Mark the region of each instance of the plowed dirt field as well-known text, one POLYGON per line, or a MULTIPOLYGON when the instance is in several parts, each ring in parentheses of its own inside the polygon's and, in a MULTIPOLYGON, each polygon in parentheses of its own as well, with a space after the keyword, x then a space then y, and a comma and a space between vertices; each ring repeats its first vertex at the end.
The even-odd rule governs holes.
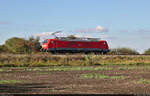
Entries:
POLYGON ((34 93, 41 94, 150 94, 150 65, 140 66, 120 66, 114 65, 116 66, 85 66, 87 67, 81 66, 72 67, 67 66, 61 67, 33 67, 35 68, 28 67, 24 68, 24 67, 17 68, 11 67, 13 68, 0 68, 0 93, 27 93, 36 94, 34 93))

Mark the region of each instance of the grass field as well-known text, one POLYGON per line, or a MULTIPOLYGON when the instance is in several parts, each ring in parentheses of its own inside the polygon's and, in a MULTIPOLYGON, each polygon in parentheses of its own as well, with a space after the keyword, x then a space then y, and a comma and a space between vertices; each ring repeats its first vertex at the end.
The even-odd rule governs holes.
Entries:
POLYGON ((96 55, 92 54, 86 55, 79 54, 73 55, 65 54, 67 55, 60 55, 42 54, 31 55, 15 54, 17 55, 11 54, 0 54, 0 67, 40 67, 57 66, 86 66, 103 65, 149 65, 150 63, 150 56, 148 55, 129 55, 96 55))

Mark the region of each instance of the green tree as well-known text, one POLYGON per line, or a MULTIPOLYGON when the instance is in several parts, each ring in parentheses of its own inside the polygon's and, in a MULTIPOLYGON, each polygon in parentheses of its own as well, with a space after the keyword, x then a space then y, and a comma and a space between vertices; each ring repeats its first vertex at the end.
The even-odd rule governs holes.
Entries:
POLYGON ((111 49, 111 51, 107 54, 118 55, 138 55, 139 53, 135 50, 128 48, 114 48, 116 49, 111 49))
POLYGON ((144 54, 146 55, 150 55, 150 48, 146 50, 145 50, 144 54))
POLYGON ((24 53, 32 53, 39 52, 41 47, 40 44, 39 39, 40 41, 39 37, 35 38, 31 37, 27 40, 26 40, 22 38, 14 37, 12 38, 11 38, 7 40, 6 39, 5 45, 1 46, 0 47, 0 52, 5 51, 11 53, 19 53, 17 54, 24 53))
POLYGON ((11 38, 7 40, 6 40, 5 44, 6 48, 7 46, 8 52, 15 53, 29 53, 29 48, 27 44, 26 45, 27 41, 25 39, 16 37, 12 37, 14 38, 11 38))

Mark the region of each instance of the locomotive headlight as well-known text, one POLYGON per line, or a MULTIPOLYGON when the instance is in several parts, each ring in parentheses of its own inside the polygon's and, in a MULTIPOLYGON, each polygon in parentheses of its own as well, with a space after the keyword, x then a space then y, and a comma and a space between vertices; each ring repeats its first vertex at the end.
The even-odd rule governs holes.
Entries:
POLYGON ((47 45, 42 45, 42 47, 47 47, 47 45))

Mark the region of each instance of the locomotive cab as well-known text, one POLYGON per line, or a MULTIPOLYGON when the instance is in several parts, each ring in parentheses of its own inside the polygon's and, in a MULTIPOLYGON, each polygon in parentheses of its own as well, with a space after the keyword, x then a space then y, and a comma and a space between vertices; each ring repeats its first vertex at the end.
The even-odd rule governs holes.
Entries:
POLYGON ((47 39, 42 42, 42 46, 41 51, 45 51, 43 52, 47 51, 48 45, 48 41, 50 40, 47 39))
POLYGON ((51 51, 51 52, 55 50, 55 39, 47 39, 42 42, 42 46, 41 51, 45 52, 50 51, 51 51))
POLYGON ((106 53, 110 51, 108 45, 106 41, 103 41, 102 48, 102 52, 105 53, 106 53))

